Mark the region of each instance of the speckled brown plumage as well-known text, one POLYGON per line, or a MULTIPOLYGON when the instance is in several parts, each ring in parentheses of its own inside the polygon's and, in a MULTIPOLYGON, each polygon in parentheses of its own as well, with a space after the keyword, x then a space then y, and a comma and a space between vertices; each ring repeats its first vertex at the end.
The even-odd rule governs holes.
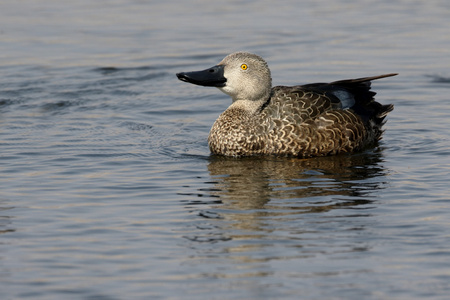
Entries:
POLYGON ((321 156, 358 151, 373 144, 380 139, 385 116, 393 109, 393 105, 382 105, 374 100, 375 93, 370 90, 370 81, 394 75, 396 74, 387 74, 379 76, 325 83, 311 84, 300 86, 277 86, 272 88, 266 98, 259 97, 252 101, 242 100, 231 92, 234 102, 226 111, 221 114, 212 127, 208 140, 210 149, 213 154, 238 157, 242 156, 267 155, 306 157, 321 156))

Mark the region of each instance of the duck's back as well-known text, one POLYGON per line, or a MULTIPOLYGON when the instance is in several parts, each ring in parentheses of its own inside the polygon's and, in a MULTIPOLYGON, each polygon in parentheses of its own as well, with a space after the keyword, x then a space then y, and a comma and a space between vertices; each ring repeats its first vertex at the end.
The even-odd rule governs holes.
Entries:
POLYGON ((321 156, 360 150, 376 142, 381 138, 383 121, 386 115, 393 109, 393 105, 382 105, 374 100, 375 93, 370 90, 370 81, 376 79, 395 75, 393 73, 381 76, 339 81, 331 83, 320 83, 289 87, 279 86, 273 88, 271 97, 257 115, 247 115, 245 111, 233 110, 227 110, 221 115, 212 128, 209 139, 212 152, 218 154, 240 156, 267 154, 303 157, 321 156))

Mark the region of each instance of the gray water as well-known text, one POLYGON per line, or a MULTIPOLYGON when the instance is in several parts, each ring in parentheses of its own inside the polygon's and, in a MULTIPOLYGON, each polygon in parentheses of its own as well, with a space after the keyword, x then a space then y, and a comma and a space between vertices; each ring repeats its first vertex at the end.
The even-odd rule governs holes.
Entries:
POLYGON ((0 3, 0 299, 447 299, 450 292, 450 140, 450 4, 447 0, 409 1, 220 1, 11 1, 0 3), (356 154, 303 160, 277 158, 229 159, 210 156, 206 139, 213 121, 231 103, 229 98, 216 89, 194 86, 178 81, 174 73, 208 68, 236 50, 252 51, 267 59, 276 85, 299 84, 400 72, 399 76, 373 82, 378 101, 396 105, 388 119, 385 135, 378 147, 356 154))

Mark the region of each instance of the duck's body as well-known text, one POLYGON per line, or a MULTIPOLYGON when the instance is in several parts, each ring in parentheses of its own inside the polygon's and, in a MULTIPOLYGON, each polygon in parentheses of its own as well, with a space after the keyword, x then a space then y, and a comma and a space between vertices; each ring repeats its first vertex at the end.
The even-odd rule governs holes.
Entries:
POLYGON ((357 79, 290 87, 284 86, 271 87, 270 72, 264 60, 258 56, 250 53, 239 52, 227 56, 218 66, 202 71, 176 74, 181 80, 201 85, 218 87, 233 98, 233 102, 229 108, 218 117, 210 132, 208 142, 212 153, 220 155, 233 156, 271 155, 305 157, 320 156, 357 151, 373 144, 381 138, 383 121, 386 115, 393 109, 393 105, 382 105, 373 99, 375 93, 370 90, 370 81, 377 79, 397 75, 391 74, 357 79))

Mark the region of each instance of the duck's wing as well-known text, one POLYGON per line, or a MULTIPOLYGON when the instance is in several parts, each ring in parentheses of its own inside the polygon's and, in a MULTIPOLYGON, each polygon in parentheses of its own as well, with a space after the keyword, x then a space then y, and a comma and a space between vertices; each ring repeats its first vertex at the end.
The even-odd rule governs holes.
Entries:
POLYGON ((393 109, 393 105, 382 105, 374 100, 375 92, 370 90, 370 82, 373 80, 396 75, 387 73, 386 75, 338 81, 330 83, 319 83, 288 87, 282 86, 274 87, 272 97, 262 112, 265 122, 260 123, 269 125, 269 132, 271 144, 276 153, 303 157, 307 157, 357 151, 375 142, 381 138, 383 121, 386 115, 393 109))
POLYGON ((328 110, 342 108, 342 103, 336 96, 331 93, 324 91, 320 88, 322 84, 313 84, 315 85, 300 86, 277 86, 272 88, 272 95, 266 106, 264 107, 262 112, 273 119, 280 119, 292 124, 299 124, 314 118, 319 115, 328 110))
POLYGON ((335 110, 351 109, 366 122, 372 119, 376 119, 377 123, 381 123, 388 112, 392 111, 394 105, 382 105, 374 100, 375 92, 371 91, 371 81, 383 78, 398 75, 393 73, 377 76, 343 80, 327 83, 317 83, 294 86, 277 86, 272 89, 272 96, 269 104, 266 108, 268 114, 275 118, 285 119, 297 124, 308 120, 314 119, 326 111, 335 110))

